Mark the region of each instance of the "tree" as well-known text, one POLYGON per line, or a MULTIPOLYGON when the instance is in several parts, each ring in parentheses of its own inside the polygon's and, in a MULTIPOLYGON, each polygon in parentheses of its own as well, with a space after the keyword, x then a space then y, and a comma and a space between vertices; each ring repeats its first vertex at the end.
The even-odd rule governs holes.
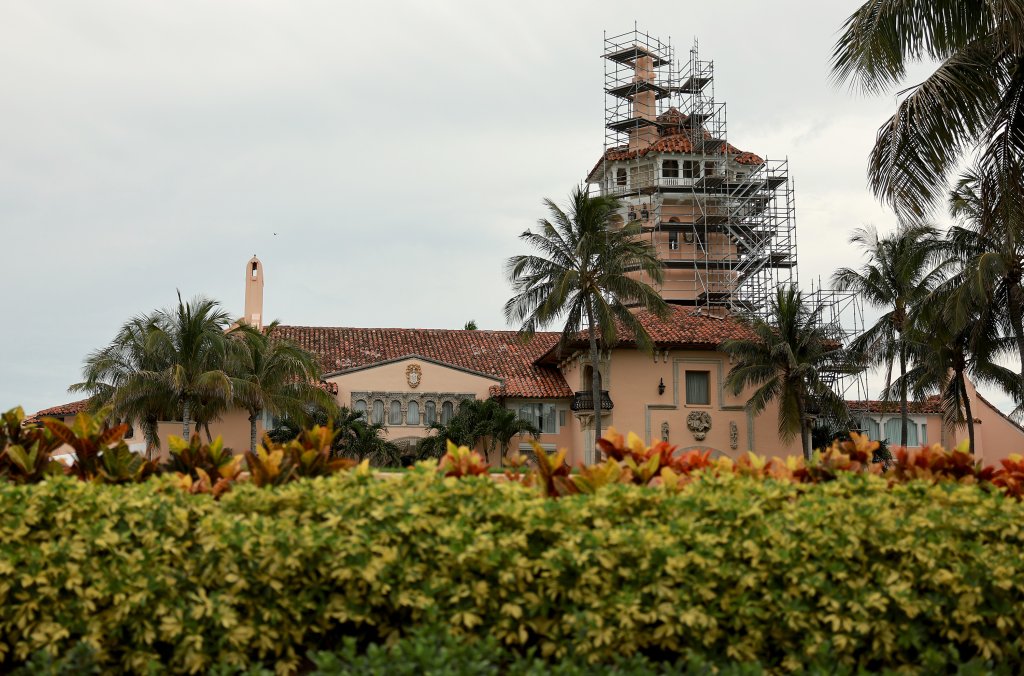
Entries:
POLYGON ((332 425, 335 431, 335 436, 331 447, 332 457, 348 457, 360 462, 369 458, 371 465, 380 467, 393 466, 401 462, 401 449, 383 436, 387 429, 382 423, 371 423, 367 421, 364 412, 350 410, 346 407, 339 407, 335 402, 333 406, 327 409, 316 408, 308 416, 305 422, 300 423, 285 415, 267 435, 272 441, 285 442, 296 438, 305 425, 332 425))
POLYGON ((925 300, 941 280, 942 266, 932 269, 931 264, 937 258, 938 232, 932 226, 902 226, 886 237, 881 237, 873 227, 855 230, 850 241, 861 246, 870 259, 858 271, 844 266, 833 275, 833 283, 838 290, 854 290, 868 305, 885 310, 884 314, 851 345, 852 352, 863 355, 868 365, 887 366, 885 393, 887 398, 892 380, 893 363, 898 360, 899 370, 901 417, 901 445, 906 445, 908 432, 908 400, 905 375, 908 367, 909 347, 904 335, 909 326, 909 315, 912 309, 925 300))
POLYGON ((140 382, 145 381, 145 387, 165 388, 171 392, 181 407, 183 437, 189 439, 193 408, 199 405, 211 406, 211 401, 231 402, 231 382, 224 369, 227 345, 225 334, 230 315, 220 309, 216 301, 201 297, 185 302, 178 293, 178 306, 158 312, 147 340, 147 350, 151 350, 163 367, 160 371, 146 373, 140 382))
POLYGON ((94 412, 109 406, 114 419, 140 425, 147 447, 147 456, 151 456, 154 449, 159 448, 158 421, 173 419, 177 416, 178 402, 173 393, 155 374, 162 372, 167 365, 149 344, 149 336, 154 331, 159 318, 156 313, 134 317, 124 324, 109 345, 94 351, 87 356, 83 369, 83 381, 71 386, 70 391, 90 393, 89 409, 94 412))
POLYGON ((868 177, 873 192, 893 206, 902 217, 919 216, 938 203, 946 190, 948 175, 979 143, 984 164, 1005 167, 1006 162, 1024 157, 1024 55, 1024 11, 1016 0, 868 0, 846 20, 833 52, 832 73, 837 83, 848 82, 871 94, 888 91, 905 80, 908 64, 925 60, 938 61, 937 67, 924 81, 905 90, 893 116, 879 129, 869 160, 868 177))
POLYGON ((499 450, 499 459, 503 457, 511 440, 517 436, 531 435, 535 438, 540 435, 540 430, 530 422, 522 419, 513 411, 507 409, 494 399, 480 400, 472 399, 461 402, 457 411, 447 423, 437 421, 428 428, 435 433, 421 439, 417 446, 417 452, 420 457, 440 457, 444 455, 448 440, 457 445, 473 448, 483 443, 485 454, 489 457, 490 451, 499 450))
POLYGON ((260 331, 244 323, 231 331, 234 349, 229 350, 229 367, 234 403, 249 412, 250 432, 250 451, 255 453, 257 442, 257 422, 265 411, 275 416, 288 416, 295 421, 308 421, 310 408, 326 410, 336 406, 334 399, 318 386, 320 371, 314 356, 293 342, 273 336, 280 322, 274 321, 260 331))
POLYGON ((464 326, 464 330, 479 330, 475 320, 472 319, 466 322, 464 326))
POLYGON ((667 305, 661 297, 642 277, 660 285, 663 278, 662 268, 652 245, 639 238, 641 230, 639 222, 631 222, 616 228, 610 222, 620 207, 618 200, 609 196, 589 196, 581 185, 572 192, 568 210, 561 209, 550 199, 545 200, 550 219, 540 219, 537 232, 528 229, 519 238, 538 251, 537 255, 517 255, 508 260, 506 270, 515 295, 504 305, 506 320, 520 325, 520 333, 526 338, 561 319, 562 327, 559 349, 563 348, 586 327, 590 346, 590 362, 594 374, 592 392, 594 407, 595 446, 601 435, 601 382, 599 366, 599 346, 612 346, 617 341, 616 323, 632 331, 640 348, 653 350, 649 336, 639 320, 629 310, 630 306, 643 307, 658 316, 666 315, 667 305))
POLYGON ((735 361, 726 378, 726 384, 736 396, 749 387, 757 387, 746 405, 751 414, 758 415, 773 401, 778 401, 778 429, 781 440, 788 442, 799 434, 805 458, 811 457, 811 414, 820 413, 835 419, 849 419, 845 403, 828 385, 832 376, 856 372, 859 367, 850 363, 848 354, 841 346, 837 335, 821 322, 821 307, 809 307, 794 285, 779 288, 769 305, 768 318, 753 317, 748 321, 752 337, 726 340, 720 347, 735 361))
POLYGON ((1018 165, 1008 173, 996 172, 982 166, 977 166, 964 174, 951 194, 949 210, 958 223, 947 232, 947 249, 961 267, 961 273, 950 283, 947 304, 948 320, 965 327, 976 312, 984 319, 991 318, 1014 342, 1021 362, 1018 386, 1012 393, 1019 406, 1024 400, 1024 297, 1024 185, 1024 166, 1018 165))
POLYGON ((915 366, 891 386, 904 391, 910 387, 918 400, 932 394, 939 395, 944 424, 953 427, 967 426, 970 452, 974 453, 975 443, 974 419, 967 387, 968 374, 977 382, 995 384, 1014 393, 1017 380, 1015 373, 995 363, 995 358, 1013 343, 1000 337, 990 314, 977 312, 965 322, 958 325, 951 324, 941 302, 929 302, 922 305, 911 329, 912 338, 908 341, 915 353, 915 366))

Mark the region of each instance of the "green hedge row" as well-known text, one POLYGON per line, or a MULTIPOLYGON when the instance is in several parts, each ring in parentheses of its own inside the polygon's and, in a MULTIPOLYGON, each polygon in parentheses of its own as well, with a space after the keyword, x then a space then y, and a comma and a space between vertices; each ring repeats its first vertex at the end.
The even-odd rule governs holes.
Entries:
POLYGON ((145 671, 157 664, 178 672, 259 665, 284 671, 309 669, 309 654, 338 649, 349 636, 360 646, 394 640, 417 629, 488 640, 556 662, 611 664, 621 656, 639 655, 664 664, 694 659, 792 669, 827 658, 854 670, 907 666, 935 668, 969 662, 1016 671, 1024 667, 1024 505, 966 484, 914 482, 892 486, 874 475, 848 474, 825 484, 798 484, 734 476, 704 477, 674 491, 615 484, 596 493, 549 500, 519 485, 482 479, 444 479, 421 469, 389 482, 349 473, 262 490, 242 485, 219 500, 187 494, 166 477, 138 485, 104 486, 60 478, 29 486, 0 485, 0 671, 11 670, 45 649, 58 656, 84 641, 105 670, 145 671))

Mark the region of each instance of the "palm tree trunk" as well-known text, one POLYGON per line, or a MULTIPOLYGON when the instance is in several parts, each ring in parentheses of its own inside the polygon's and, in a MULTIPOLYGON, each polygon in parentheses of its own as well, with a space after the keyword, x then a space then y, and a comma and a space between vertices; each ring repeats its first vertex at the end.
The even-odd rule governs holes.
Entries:
POLYGON ((183 438, 187 440, 190 439, 190 402, 186 399, 183 403, 183 438))
POLYGON ((601 378, 599 366, 599 356, 595 322, 593 318, 592 301, 588 298, 586 305, 589 329, 590 357, 592 372, 592 389, 594 420, 594 443, 595 461, 599 459, 600 450, 598 442, 601 438, 601 378))
MULTIPOLYGON (((1015 289, 1011 288, 1008 297, 1008 311, 1015 336, 1021 361, 1021 371, 1020 373, 1022 389, 1024 389, 1024 321, 1019 301, 1017 299, 1017 294, 1014 293, 1015 289)), ((1018 394, 1024 399, 1024 391, 1018 394)))
POLYGON ((249 418, 250 424, 250 452, 255 454, 256 450, 257 434, 257 425, 258 411, 252 411, 251 409, 249 418))
POLYGON ((974 456, 975 444, 975 434, 974 423, 970 400, 964 380, 963 372, 957 374, 964 397, 964 406, 967 423, 969 446, 969 452, 974 456))
POLYGON ((801 436, 804 456, 805 460, 810 461, 813 455, 811 427, 809 423, 806 419, 802 419, 801 424, 801 436))
POLYGON ((204 432, 206 436, 208 443, 212 443, 212 436, 209 424, 208 422, 204 422, 203 425, 204 432))
POLYGON ((906 373, 907 351, 906 346, 901 333, 900 356, 900 386, 901 408, 901 446, 906 447, 908 436, 908 398, 906 378, 906 373))
POLYGON ((153 417, 146 417, 142 423, 143 431, 147 446, 147 460, 152 460, 154 450, 159 446, 158 429, 158 425, 157 420, 153 417))

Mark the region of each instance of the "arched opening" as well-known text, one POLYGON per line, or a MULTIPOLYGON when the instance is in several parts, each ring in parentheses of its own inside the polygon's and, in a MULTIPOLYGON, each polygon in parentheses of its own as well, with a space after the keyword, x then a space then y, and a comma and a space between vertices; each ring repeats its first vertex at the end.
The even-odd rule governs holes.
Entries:
POLYGON ((372 422, 374 424, 384 424, 384 402, 379 399, 373 401, 372 422))
POLYGON ((417 401, 411 401, 408 405, 406 420, 406 425, 420 426, 420 421, 419 406, 417 401))
POLYGON ((627 173, 625 168, 618 168, 616 172, 616 185, 621 186, 627 186, 627 173))
POLYGON ((401 405, 399 401, 393 400, 390 404, 388 423, 392 425, 398 425, 402 424, 402 420, 401 405))
POLYGON ((436 421, 436 404, 432 401, 428 401, 425 405, 425 425, 429 426, 434 424, 436 421))
POLYGON ((592 365, 588 364, 583 367, 583 390, 587 392, 591 391, 593 387, 593 369, 592 365))
POLYGON ((449 423, 454 414, 454 406, 452 402, 447 401, 443 403, 441 413, 441 424, 446 425, 449 423))
POLYGON ((679 178, 679 164, 677 160, 664 160, 662 164, 662 176, 666 178, 679 178))

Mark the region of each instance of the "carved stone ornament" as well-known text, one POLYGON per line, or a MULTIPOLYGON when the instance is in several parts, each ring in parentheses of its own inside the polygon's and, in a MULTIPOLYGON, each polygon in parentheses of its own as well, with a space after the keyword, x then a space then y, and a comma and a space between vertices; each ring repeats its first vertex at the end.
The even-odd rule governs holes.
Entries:
POLYGON ((664 443, 669 441, 669 423, 666 421, 661 423, 661 439, 664 443))
POLYGON ((735 421, 730 421, 729 426, 729 431, 730 447, 734 450, 738 448, 738 427, 735 421))
POLYGON ((417 364, 411 364, 407 366, 406 371, 407 382, 410 388, 416 389, 421 382, 422 376, 421 367, 417 364))
POLYGON ((712 422, 709 414, 705 411, 691 411, 687 418, 687 427, 693 434, 695 439, 699 441, 704 440, 707 432, 711 429, 712 422))

